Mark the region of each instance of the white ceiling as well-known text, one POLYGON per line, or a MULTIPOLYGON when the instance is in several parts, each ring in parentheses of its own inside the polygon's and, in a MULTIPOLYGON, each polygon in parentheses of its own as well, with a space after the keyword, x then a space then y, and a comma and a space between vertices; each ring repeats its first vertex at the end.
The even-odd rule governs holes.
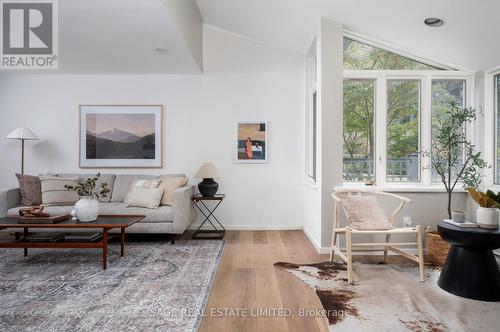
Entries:
POLYGON ((488 70, 500 65, 500 47, 497 24, 500 7, 500 0, 375 0, 211 0, 196 0, 205 23, 259 40, 283 49, 305 53, 313 39, 317 19, 322 16, 344 24, 347 30, 365 35, 417 54, 439 60, 446 64, 450 64, 474 70, 488 70), (424 25, 423 20, 428 17, 440 17, 446 22, 442 28, 431 28, 424 25))
POLYGON ((59 68, 61 73, 101 73, 105 74, 144 73, 162 73, 177 74, 200 73, 200 69, 195 63, 173 22, 162 0, 60 0, 59 5, 59 51, 60 55, 59 68), (154 48, 166 48, 167 54, 158 54, 154 48))
POLYGON ((471 70, 486 70, 500 66, 500 44, 498 40, 498 29, 495 25, 500 8, 500 0, 294 0, 59 0, 59 73, 88 73, 117 74, 139 73, 164 74, 189 74, 200 73, 201 51, 201 15, 205 23, 261 41, 273 47, 305 55, 313 39, 319 18, 324 17, 343 23, 347 30, 384 42, 412 53, 471 70), (422 23, 426 17, 441 17, 446 23, 442 28, 429 28, 422 23), (164 54, 157 54, 154 48, 165 48, 168 52, 164 54), (188 35, 199 27, 199 36, 188 35))

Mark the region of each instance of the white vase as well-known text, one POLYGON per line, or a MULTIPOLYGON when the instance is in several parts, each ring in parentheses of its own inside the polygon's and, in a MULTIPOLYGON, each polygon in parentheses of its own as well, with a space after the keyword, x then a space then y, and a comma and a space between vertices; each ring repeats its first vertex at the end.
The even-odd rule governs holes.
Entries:
POLYGON ((486 228, 494 229, 498 228, 499 222, 498 212, 497 208, 489 208, 479 207, 477 210, 477 223, 479 227, 486 228))
POLYGON ((75 203, 75 209, 76 215, 79 221, 84 222, 89 222, 94 221, 97 219, 99 212, 99 204, 98 200, 91 196, 83 196, 75 203))

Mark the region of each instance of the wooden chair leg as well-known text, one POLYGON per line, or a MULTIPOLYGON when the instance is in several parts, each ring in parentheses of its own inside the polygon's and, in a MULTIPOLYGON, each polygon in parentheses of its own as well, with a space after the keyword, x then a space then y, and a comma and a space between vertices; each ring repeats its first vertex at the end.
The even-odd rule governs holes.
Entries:
POLYGON ((421 226, 417 224, 416 228, 417 232, 417 239, 418 253, 419 265, 420 277, 420 281, 423 282, 425 281, 424 262, 423 251, 422 239, 421 226))
MULTIPOLYGON (((386 246, 384 248, 383 262, 385 265, 386 261, 386 260, 389 248, 390 247, 386 246)), ((385 243, 388 243, 390 241, 391 235, 392 234, 386 234, 385 243)))
POLYGON ((347 265, 348 281, 351 285, 353 283, 352 280, 352 250, 351 246, 352 242, 350 228, 348 225, 346 228, 346 247, 347 261, 347 265))
POLYGON ((335 251, 334 249, 336 245, 336 242, 337 234, 335 230, 333 230, 331 245, 330 262, 333 262, 333 260, 335 256, 335 251))

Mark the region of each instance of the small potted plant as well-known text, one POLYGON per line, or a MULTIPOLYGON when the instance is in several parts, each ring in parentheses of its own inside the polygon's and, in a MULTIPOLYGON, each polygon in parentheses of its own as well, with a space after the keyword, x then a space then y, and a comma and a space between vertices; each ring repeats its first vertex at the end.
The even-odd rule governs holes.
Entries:
POLYGON ((97 186, 96 182, 97 182, 101 174, 97 174, 97 176, 88 178, 86 180, 75 185, 65 185, 66 190, 74 191, 78 194, 80 198, 75 205, 75 212, 79 221, 84 222, 89 222, 94 221, 97 219, 99 212, 99 198, 106 198, 110 190, 108 184, 104 182, 97 186))
POLYGON ((498 228, 499 222, 498 212, 498 208, 500 208, 500 193, 496 194, 489 190, 486 193, 478 191, 472 188, 469 188, 468 191, 471 197, 479 206, 477 210, 477 223, 479 227, 486 228, 494 229, 498 228))

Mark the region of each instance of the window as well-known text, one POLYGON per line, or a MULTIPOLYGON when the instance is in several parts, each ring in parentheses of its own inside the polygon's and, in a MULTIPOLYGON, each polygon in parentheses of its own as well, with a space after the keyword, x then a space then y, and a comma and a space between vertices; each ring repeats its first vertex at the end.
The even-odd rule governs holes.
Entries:
MULTIPOLYGON (((459 107, 463 107, 465 104, 465 80, 448 80, 440 79, 438 80, 432 80, 432 136, 434 140, 436 133, 436 128, 445 113, 449 108, 451 102, 455 102, 459 107)), ((441 180, 437 174, 433 170, 432 179, 433 182, 440 182, 441 180)))
POLYGON ((316 166, 317 158, 317 95, 316 91, 315 91, 312 97, 313 102, 312 103, 312 133, 311 137, 312 143, 312 171, 310 175, 313 180, 316 181, 317 175, 316 176, 317 164, 316 166))
POLYGON ((344 69, 367 70, 441 70, 442 68, 432 66, 407 58, 385 50, 364 44, 348 38, 344 38, 344 69))
POLYGON ((386 161, 387 181, 392 182, 396 181, 401 182, 418 182, 420 179, 420 159, 418 153, 420 149, 420 82, 417 80, 387 80, 387 87, 387 157, 386 161))
POLYGON ((316 43, 314 42, 308 54, 306 61, 306 80, 307 84, 306 89, 306 96, 307 104, 305 118, 305 155, 305 173, 309 180, 316 182, 317 174, 317 161, 316 163, 317 155, 317 100, 316 81, 317 74, 316 43))
MULTIPOLYGON (((420 151, 431 151, 436 126, 442 116, 449 108, 452 101, 465 108, 470 87, 468 83, 472 74, 429 64, 362 43, 349 38, 344 38, 344 88, 343 133, 343 179, 347 182, 374 182, 378 185, 438 185, 435 177, 429 166, 431 161, 427 155, 422 155, 420 151)), ((500 77, 495 80, 497 88, 496 92, 499 99, 500 77)), ((497 156, 500 161, 500 143, 497 149, 497 156)), ((496 108, 500 118, 500 103, 496 108)), ((500 164, 497 172, 500 183, 500 164)))
POLYGON ((375 94, 374 96, 375 85, 373 80, 344 80, 344 105, 343 136, 344 149, 343 168, 343 179, 349 181, 363 181, 374 180, 374 132, 375 128, 374 124, 375 94))

